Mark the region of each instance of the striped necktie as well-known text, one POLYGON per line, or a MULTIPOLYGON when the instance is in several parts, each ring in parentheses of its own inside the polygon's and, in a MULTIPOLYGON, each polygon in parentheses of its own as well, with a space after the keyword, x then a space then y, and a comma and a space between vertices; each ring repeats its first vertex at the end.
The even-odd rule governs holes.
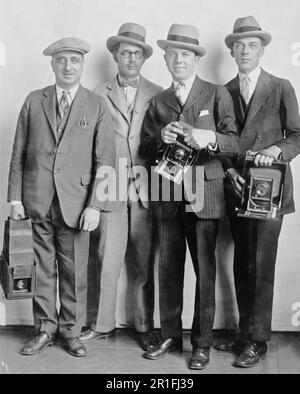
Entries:
POLYGON ((175 96, 176 96, 182 106, 184 104, 183 100, 181 96, 180 89, 183 87, 185 87, 185 83, 183 82, 179 82, 176 87, 174 91, 175 96))
POLYGON ((67 113, 70 107, 69 101, 68 99, 69 91, 63 91, 62 94, 59 104, 59 111, 60 117, 62 120, 67 113))

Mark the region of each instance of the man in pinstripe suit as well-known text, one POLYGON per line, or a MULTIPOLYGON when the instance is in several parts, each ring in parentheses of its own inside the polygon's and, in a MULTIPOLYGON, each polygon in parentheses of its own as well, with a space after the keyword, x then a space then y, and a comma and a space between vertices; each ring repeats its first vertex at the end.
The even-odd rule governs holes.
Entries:
POLYGON ((161 340, 157 346, 144 354, 145 358, 155 360, 164 357, 169 352, 182 349, 182 322, 184 267, 186 252, 186 240, 188 243, 196 275, 196 286, 195 307, 191 338, 193 353, 189 366, 192 369, 203 369, 209 363, 209 351, 212 344, 212 332, 215 308, 215 276, 216 272, 215 249, 219 220, 225 213, 225 204, 223 183, 224 173, 218 155, 238 152, 238 137, 234 121, 234 113, 232 100, 225 88, 201 80, 195 73, 200 57, 206 53, 205 49, 199 46, 199 34, 196 27, 175 24, 170 27, 167 40, 158 40, 158 46, 166 51, 164 56, 167 67, 173 78, 172 86, 152 99, 144 120, 141 152, 147 159, 150 165, 155 163, 158 155, 167 145, 175 142, 177 138, 184 139, 185 143, 197 151, 197 159, 191 169, 192 176, 185 176, 184 183, 185 190, 196 190, 197 205, 193 205, 187 196, 181 200, 152 202, 153 209, 160 221, 160 263, 159 267, 161 340), (178 122, 182 120, 193 128, 188 135, 184 135, 182 128, 178 122))

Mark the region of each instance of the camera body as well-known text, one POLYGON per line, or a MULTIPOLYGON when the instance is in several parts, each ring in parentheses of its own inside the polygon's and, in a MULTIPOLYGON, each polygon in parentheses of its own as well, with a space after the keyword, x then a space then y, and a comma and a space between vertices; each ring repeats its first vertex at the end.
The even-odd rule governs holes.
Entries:
MULTIPOLYGON (((154 170, 156 172, 162 176, 178 184, 182 182, 184 175, 188 169, 193 163, 197 154, 197 150, 191 148, 185 144, 182 137, 178 137, 175 143, 168 145, 165 150, 162 158, 158 163, 154 170)), ((183 128, 183 132, 184 136, 189 134, 193 128, 185 122, 179 121, 178 124, 183 128)))
POLYGON ((36 287, 36 268, 34 261, 31 219, 17 220, 13 220, 8 218, 5 222, 4 231, 3 253, 0 259, 0 279, 4 294, 7 300, 34 298, 36 287))
POLYGON ((258 219, 265 219, 274 220, 278 219, 278 213, 281 207, 284 183, 287 167, 287 162, 278 160, 274 160, 271 167, 256 167, 254 164, 254 154, 247 151, 244 164, 243 175, 245 182, 242 192, 240 206, 236 208, 237 216, 258 219))

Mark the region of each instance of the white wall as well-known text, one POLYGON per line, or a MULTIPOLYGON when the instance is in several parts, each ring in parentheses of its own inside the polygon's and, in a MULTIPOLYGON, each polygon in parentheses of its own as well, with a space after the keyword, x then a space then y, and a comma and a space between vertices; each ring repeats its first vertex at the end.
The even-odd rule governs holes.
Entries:
MULTIPOLYGON (((253 14, 261 24, 264 29, 272 33, 273 41, 266 51, 262 64, 266 70, 280 76, 288 78, 293 84, 299 97, 300 93, 300 57, 297 52, 300 48, 299 22, 300 8, 300 0, 253 0, 249 1, 235 0, 148 0, 50 0, 0 0, 0 241, 3 234, 3 222, 9 211, 6 201, 7 177, 11 149, 18 113, 26 96, 30 91, 53 83, 53 75, 49 64, 50 59, 42 55, 43 49, 61 36, 79 36, 90 42, 93 50, 86 56, 85 70, 82 80, 83 85, 92 89, 100 82, 112 76, 117 69, 105 47, 106 38, 115 34, 122 23, 130 21, 143 24, 147 31, 148 41, 154 48, 154 55, 144 64, 143 75, 166 88, 170 83, 170 78, 163 61, 162 52, 156 45, 156 39, 166 38, 169 27, 173 22, 193 24, 199 28, 201 45, 207 48, 207 55, 200 61, 199 74, 204 79, 223 84, 233 77, 236 72, 234 62, 224 44, 225 35, 231 33, 235 18, 253 14)), ((286 217, 281 236, 278 257, 274 307, 273 330, 299 330, 300 318, 296 312, 300 305, 300 271, 299 267, 300 243, 300 218, 298 210, 295 214, 286 217)), ((222 226, 218 248, 218 278, 216 327, 230 326, 236 322, 236 308, 232 284, 232 245, 226 221, 222 226)), ((0 299, 0 324, 32 323, 30 301, 5 301, 0 299)), ((185 328, 190 326, 193 310, 194 276, 190 259, 188 255, 185 282, 185 306, 183 316, 185 328)), ((300 207, 300 162, 297 158, 293 164, 296 205, 300 207)), ((118 308, 118 323, 124 322, 124 308, 123 297, 126 283, 124 273, 120 282, 120 294, 118 308)), ((156 307, 155 321, 158 326, 158 312, 156 307)))

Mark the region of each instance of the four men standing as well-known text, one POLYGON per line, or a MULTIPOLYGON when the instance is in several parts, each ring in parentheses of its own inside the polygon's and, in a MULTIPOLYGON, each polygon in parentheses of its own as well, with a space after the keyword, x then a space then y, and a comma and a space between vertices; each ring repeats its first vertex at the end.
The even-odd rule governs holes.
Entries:
MULTIPOLYGON (((33 222, 33 235, 37 276, 37 290, 33 305, 35 326, 38 335, 22 350, 22 354, 33 355, 52 344, 58 329, 67 351, 74 356, 84 356, 87 352, 82 342, 114 335, 116 324, 115 316, 119 274, 125 258, 133 287, 131 317, 147 359, 155 360, 182 348, 182 321, 184 268, 187 241, 196 275, 195 304, 191 338, 193 352, 189 365, 190 369, 203 369, 208 364, 215 310, 215 279, 216 271, 215 250, 219 221, 226 213, 224 186, 225 172, 227 177, 225 188, 235 248, 234 265, 235 284, 240 317, 240 336, 218 344, 218 350, 233 350, 242 344, 241 352, 234 365, 241 367, 252 367, 267 350, 266 341, 270 340, 275 262, 283 215, 294 211, 291 173, 289 168, 284 187, 283 203, 278 221, 236 218, 231 210, 238 202, 244 181, 241 175, 241 162, 238 158, 238 152, 254 151, 256 166, 270 166, 275 159, 290 160, 300 152, 300 121, 295 94, 290 82, 270 75, 259 67, 259 61, 271 39, 270 33, 263 32, 253 16, 236 20, 233 32, 224 39, 239 68, 239 75, 224 87, 201 80, 196 74, 199 61, 206 51, 199 44, 199 32, 194 26, 174 24, 170 27, 167 39, 158 41, 159 47, 165 51, 164 60, 173 79, 172 86, 165 90, 140 76, 141 67, 154 51, 145 41, 145 28, 129 22, 121 26, 117 35, 107 39, 107 47, 118 67, 118 73, 112 80, 98 87, 95 94, 79 85, 85 55, 90 46, 79 38, 63 38, 46 49, 43 54, 51 55, 56 84, 30 94, 23 105, 18 122, 10 167, 8 200, 11 204, 11 219, 22 219, 28 214, 33 222), (148 177, 136 170, 154 165, 166 147, 177 141, 193 149, 194 162, 180 185, 171 184, 170 192, 180 192, 182 198, 153 202, 149 210, 148 177), (160 244, 159 279, 159 299, 162 340, 155 344, 152 337, 154 298, 153 286, 154 238, 156 232, 152 212, 157 219, 160 244), (116 168, 116 201, 109 203, 97 195, 97 171, 104 165, 116 168), (80 335, 85 313, 89 232, 98 228, 91 234, 90 263, 98 274, 92 285, 96 292, 92 307, 91 327, 80 335), (59 273, 60 313, 56 312, 56 264, 59 273), (186 190, 192 190, 197 203, 191 200, 186 190)), ((160 179, 160 192, 165 183, 160 179)))

